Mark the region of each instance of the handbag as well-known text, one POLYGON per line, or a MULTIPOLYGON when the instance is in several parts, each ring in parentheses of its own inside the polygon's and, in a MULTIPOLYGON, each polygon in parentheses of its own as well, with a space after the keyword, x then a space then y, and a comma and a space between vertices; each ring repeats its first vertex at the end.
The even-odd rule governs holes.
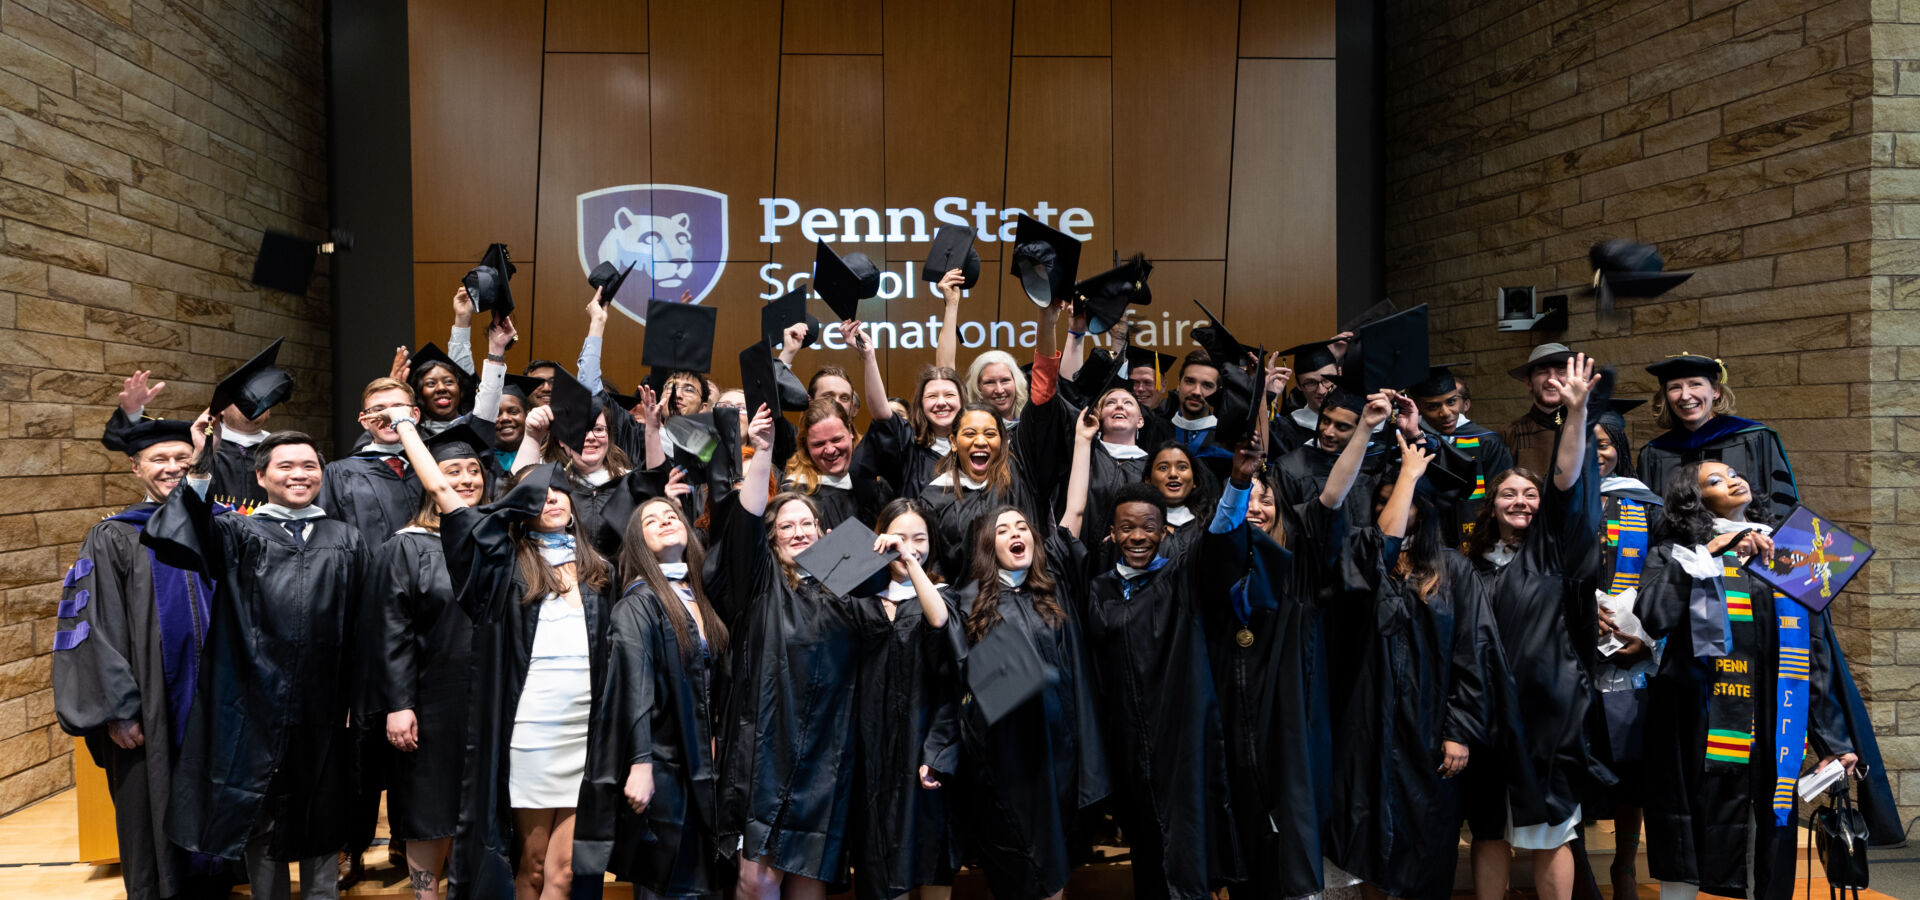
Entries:
POLYGON ((1829 885, 1830 900, 1846 897, 1850 889, 1853 900, 1858 900, 1860 890, 1869 886, 1868 859, 1868 829, 1863 815, 1852 802, 1850 785, 1842 785, 1835 795, 1831 805, 1814 810, 1810 817, 1810 832, 1829 885))

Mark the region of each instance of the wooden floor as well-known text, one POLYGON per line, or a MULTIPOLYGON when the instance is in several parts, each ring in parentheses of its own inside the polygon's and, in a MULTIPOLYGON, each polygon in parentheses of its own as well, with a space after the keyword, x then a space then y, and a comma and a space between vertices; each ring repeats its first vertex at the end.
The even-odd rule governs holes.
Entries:
MULTIPOLYGON (((118 865, 94 866, 77 862, 75 793, 68 790, 0 819, 0 900, 19 898, 56 898, 60 900, 122 900, 125 896, 118 865)), ((388 865, 384 846, 377 846, 367 853, 368 879, 343 895, 356 898, 409 897, 403 869, 388 865)), ((1131 893, 1127 866, 1123 863, 1088 866, 1076 872, 1068 897, 1128 897, 1131 893)), ((1603 874, 1612 849, 1611 835, 1601 828, 1588 835, 1595 869, 1603 874)), ((1793 892, 1796 897, 1828 895, 1826 883, 1802 860, 1802 877, 1793 892)), ((987 895, 976 873, 964 872, 953 893, 955 900, 986 900, 987 895)), ((1645 882, 1637 890, 1640 900, 1658 900, 1659 885, 1645 882)), ((625 900, 631 896, 623 885, 611 884, 606 892, 609 900, 625 900)), ((1862 900, 1893 900, 1886 895, 1869 890, 1860 893, 1862 900)), ((1515 891, 1509 899, 1532 898, 1532 891, 1515 891)), ((247 897, 244 885, 233 896, 247 897)), ((385 834, 384 811, 379 833, 385 834)), ((1516 881, 1525 884, 1525 878, 1517 874, 1516 881)))

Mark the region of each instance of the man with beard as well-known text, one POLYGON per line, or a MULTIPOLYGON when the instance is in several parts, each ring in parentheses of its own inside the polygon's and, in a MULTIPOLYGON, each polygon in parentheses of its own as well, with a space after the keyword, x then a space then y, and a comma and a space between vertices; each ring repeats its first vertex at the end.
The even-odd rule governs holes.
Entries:
POLYGON ((1564 377, 1567 364, 1574 354, 1567 346, 1557 343, 1546 343, 1533 348, 1525 364, 1510 370, 1509 374, 1526 383, 1532 400, 1531 408, 1500 431, 1499 435, 1512 455, 1514 465, 1545 476, 1549 473, 1555 441, 1564 420, 1563 402, 1555 380, 1564 377))

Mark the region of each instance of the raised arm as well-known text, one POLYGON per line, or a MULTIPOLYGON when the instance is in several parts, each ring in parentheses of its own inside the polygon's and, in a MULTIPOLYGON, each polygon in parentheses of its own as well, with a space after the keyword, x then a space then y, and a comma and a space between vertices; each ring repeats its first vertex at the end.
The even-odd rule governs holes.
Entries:
POLYGON ((1594 362, 1584 354, 1578 354, 1570 361, 1564 377, 1550 379, 1550 384, 1558 388, 1564 401, 1565 419, 1570 427, 1563 427, 1558 450, 1554 463, 1553 483, 1558 490, 1564 492, 1571 490, 1578 481, 1586 465, 1586 452, 1589 430, 1585 425, 1587 400, 1594 378, 1594 362))
POLYGON ((523 424, 521 440, 514 452, 513 474, 517 474, 541 461, 552 420, 552 406, 539 406, 528 411, 523 424))
POLYGON ((1082 410, 1075 423, 1075 440, 1067 492, 1060 525, 1077 538, 1087 540, 1081 533, 1090 484, 1090 464, 1092 440, 1099 434, 1099 420, 1094 410, 1090 407, 1082 410))
POLYGON ((597 288, 586 307, 589 325, 577 362, 577 380, 591 392, 598 393, 602 388, 601 363, 604 333, 609 311, 600 301, 601 289, 597 288))
MULTIPOLYGON (((763 404, 754 414, 749 425, 748 437, 755 452, 745 468, 739 499, 740 511, 757 519, 765 513, 771 476, 772 460, 773 413, 763 404)), ((742 585, 729 585, 734 589, 742 589, 742 585)))
POLYGON ((894 418, 894 413, 888 399, 887 389, 877 361, 877 355, 871 340, 862 323, 850 321, 843 324, 842 331, 849 344, 861 354, 863 361, 863 388, 867 410, 872 420, 879 421, 894 418))
POLYGON ((945 627, 948 617, 947 603, 916 557, 905 549, 902 538, 897 534, 883 534, 876 535, 873 551, 879 553, 890 551, 897 553, 908 569, 909 580, 915 588, 916 596, 927 622, 932 628, 939 629, 945 627))
POLYGON ((413 420, 404 416, 406 409, 381 411, 378 415, 390 418, 399 435, 408 460, 426 495, 432 497, 438 511, 443 514, 468 505, 454 490, 421 437, 413 420), (394 412, 402 413, 400 417, 392 416, 394 412))
MULTIPOLYGON (((1085 310, 1075 310, 1071 315, 1068 326, 1068 338, 1061 350, 1061 360, 1059 368, 1059 379, 1064 380, 1072 380, 1084 363, 1086 353, 1083 341, 1090 323, 1085 310)), ((1066 300, 1057 300, 1055 306, 1066 303, 1066 300)), ((1048 307, 1057 316, 1057 310, 1048 307)))
POLYGON ((965 278, 957 268, 945 273, 936 286, 944 298, 944 313, 936 347, 936 365, 951 368, 956 367, 958 343, 958 322, 961 286, 965 278))
POLYGON ((1058 352, 1057 325, 1059 314, 1059 303, 1051 304, 1043 310, 1035 355, 1050 357, 1055 356, 1058 352))
POLYGON ((479 386, 472 415, 475 419, 496 422, 506 371, 504 352, 518 335, 510 316, 491 322, 487 331, 489 351, 482 369, 479 386))
POLYGON ((1359 423, 1334 465, 1320 496, 1322 506, 1329 509, 1340 508, 1354 484, 1365 458, 1369 437, 1375 428, 1385 421, 1391 413, 1392 403, 1386 393, 1377 393, 1370 396, 1359 423))
POLYGON ((474 362, 471 350, 471 322, 474 309, 474 303, 463 285, 455 293, 453 297, 454 318, 450 332, 447 350, 448 355, 457 365, 470 374, 474 372, 474 362))
POLYGON ((661 466, 666 460, 662 438, 662 423, 665 416, 665 400, 658 398, 651 387, 643 384, 638 392, 639 406, 642 412, 643 437, 645 452, 644 469, 653 470, 661 466))
POLYGON ((1410 517, 1410 511, 1418 483, 1433 458, 1433 454, 1420 447, 1417 443, 1409 444, 1406 438, 1396 430, 1395 438, 1400 450, 1402 465, 1395 487, 1380 516, 1379 525, 1383 535, 1393 538, 1405 538, 1410 517))

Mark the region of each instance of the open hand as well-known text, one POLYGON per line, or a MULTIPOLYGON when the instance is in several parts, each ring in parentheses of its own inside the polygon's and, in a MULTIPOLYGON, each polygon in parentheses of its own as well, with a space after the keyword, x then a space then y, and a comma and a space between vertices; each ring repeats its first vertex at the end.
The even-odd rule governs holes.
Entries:
POLYGON ((1570 361, 1563 375, 1549 377, 1549 384, 1559 391, 1566 409, 1570 411, 1583 410, 1589 393, 1593 385, 1595 376, 1595 362, 1583 353, 1578 353, 1570 361))
POLYGON ((1405 479, 1416 480, 1425 473, 1434 457, 1434 454, 1417 441, 1410 443, 1404 435, 1396 431, 1395 438, 1400 451, 1402 464, 1401 477, 1405 479))
POLYGON ((771 452, 774 426, 774 416, 765 404, 761 404, 750 420, 748 434, 756 455, 771 452))
POLYGON ((408 361, 409 357, 409 352, 407 347, 403 345, 396 347, 388 376, 396 381, 407 382, 409 373, 408 361))
POLYGON ((118 395, 119 407, 129 418, 137 418, 151 402, 167 386, 165 381, 150 382, 151 371, 147 370, 138 370, 124 380, 122 391, 118 395))

